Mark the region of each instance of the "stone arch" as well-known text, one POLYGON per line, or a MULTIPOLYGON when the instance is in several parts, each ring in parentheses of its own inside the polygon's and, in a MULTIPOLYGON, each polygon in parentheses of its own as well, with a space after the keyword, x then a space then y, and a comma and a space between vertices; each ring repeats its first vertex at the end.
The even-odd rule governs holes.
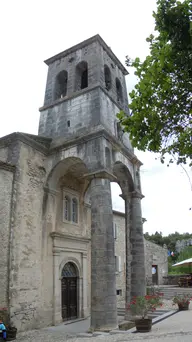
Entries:
POLYGON ((123 196, 124 195, 129 192, 133 192, 135 187, 133 178, 127 166, 121 162, 120 161, 116 161, 113 166, 113 172, 117 179, 117 182, 121 188, 122 192, 123 196))
POLYGON ((64 267, 67 263, 71 263, 75 265, 77 272, 77 277, 80 278, 83 276, 83 271, 81 266, 78 260, 74 257, 65 257, 62 261, 59 266, 59 270, 60 278, 61 280, 62 275, 62 271, 64 267))
POLYGON ((67 88, 68 76, 68 72, 66 70, 62 70, 56 77, 55 81, 54 96, 54 100, 56 100, 65 97, 67 93, 67 88))
POLYGON ((88 63, 86 61, 82 61, 76 66, 75 75, 75 91, 76 91, 87 88, 88 86, 88 63))
POLYGON ((46 186, 48 188, 52 190, 57 190, 58 186, 58 183, 62 176, 66 175, 69 171, 74 178, 79 179, 80 179, 83 184, 85 180, 83 178, 84 174, 88 173, 88 169, 86 165, 83 160, 77 157, 68 157, 64 159, 57 162, 50 172, 47 179, 46 186))
POLYGON ((105 84, 105 88, 109 91, 111 89, 112 83, 111 76, 111 72, 108 66, 106 65, 104 65, 104 70, 105 84))
POLYGON ((120 81, 117 77, 116 79, 116 88, 117 102, 123 102, 123 95, 122 86, 120 81))

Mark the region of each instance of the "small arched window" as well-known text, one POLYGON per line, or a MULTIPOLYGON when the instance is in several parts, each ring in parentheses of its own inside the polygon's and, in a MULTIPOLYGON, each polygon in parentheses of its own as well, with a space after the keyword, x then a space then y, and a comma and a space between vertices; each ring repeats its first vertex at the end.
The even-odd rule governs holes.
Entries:
POLYGON ((122 102, 123 101, 123 97, 122 88, 121 84, 118 78, 116 78, 116 88, 117 98, 117 102, 122 102))
POLYGON ((76 91, 79 90, 84 89, 88 87, 88 66, 87 62, 83 61, 76 66, 75 89, 76 91))
POLYGON ((111 88, 111 73, 109 68, 106 64, 104 67, 105 84, 105 88, 108 90, 112 89, 111 88))
POLYGON ((67 89, 68 75, 67 71, 63 70, 56 76, 55 84, 54 99, 56 100, 65 97, 67 93, 67 89))
POLYGON ((71 205, 70 197, 66 196, 64 198, 64 219, 68 221, 70 221, 70 215, 71 217, 70 213, 71 205))
POLYGON ((78 223, 78 203, 76 198, 73 198, 72 201, 72 220, 74 223, 78 223))

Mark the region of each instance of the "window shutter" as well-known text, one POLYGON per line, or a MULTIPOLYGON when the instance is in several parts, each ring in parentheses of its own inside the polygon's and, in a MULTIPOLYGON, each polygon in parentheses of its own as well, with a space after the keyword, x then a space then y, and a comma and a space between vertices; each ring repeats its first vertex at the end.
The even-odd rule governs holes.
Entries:
POLYGON ((118 258, 119 257, 115 256, 115 271, 118 272, 118 258))
POLYGON ((121 272, 121 257, 119 256, 115 256, 115 266, 116 272, 121 272))
POLYGON ((113 223, 113 231, 114 239, 117 239, 117 228, 116 223, 113 223))
POLYGON ((118 272, 121 272, 121 256, 119 256, 118 259, 118 272))

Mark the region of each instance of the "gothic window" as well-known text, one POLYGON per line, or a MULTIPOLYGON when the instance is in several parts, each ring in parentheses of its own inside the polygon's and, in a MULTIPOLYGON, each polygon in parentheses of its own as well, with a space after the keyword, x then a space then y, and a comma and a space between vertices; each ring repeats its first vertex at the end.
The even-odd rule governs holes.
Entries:
POLYGON ((73 198, 72 201, 72 220, 74 223, 78 223, 78 203, 76 198, 73 198))
POLYGON ((109 68, 106 64, 104 67, 105 84, 105 88, 108 90, 112 89, 111 88, 111 73, 109 68))
POLYGON ((117 98, 117 102, 122 102, 123 101, 123 97, 122 88, 121 84, 118 78, 116 78, 116 90, 117 98))
POLYGON ((67 87, 68 75, 67 71, 63 70, 56 76, 55 84, 55 88, 54 97, 55 100, 65 97, 67 93, 67 87))
POLYGON ((83 61, 76 66, 75 89, 76 91, 79 90, 84 89, 88 87, 88 66, 87 62, 83 61))
POLYGON ((71 203, 70 198, 69 196, 65 196, 64 199, 64 219, 68 221, 70 221, 70 209, 71 205, 70 205, 71 203))

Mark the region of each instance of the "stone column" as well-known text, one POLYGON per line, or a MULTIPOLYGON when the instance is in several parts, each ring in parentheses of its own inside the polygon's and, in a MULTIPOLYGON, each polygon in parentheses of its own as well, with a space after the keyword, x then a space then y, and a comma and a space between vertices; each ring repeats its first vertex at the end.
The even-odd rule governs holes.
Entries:
POLYGON ((131 218, 131 198, 128 196, 124 197, 126 196, 121 195, 121 196, 125 201, 125 245, 126 263, 126 267, 125 296, 125 320, 129 320, 131 318, 130 313, 130 312, 127 308, 128 304, 131 300, 131 261, 132 261, 131 244, 130 236, 131 230, 131 223, 132 225, 131 218))
POLYGON ((135 296, 146 295, 146 287, 145 264, 145 253, 144 246, 143 225, 142 221, 141 200, 143 196, 140 192, 135 191, 131 193, 131 224, 130 228, 131 254, 132 258, 131 263, 131 298, 135 296))
POLYGON ((117 311, 116 288, 115 259, 113 228, 113 217, 111 195, 110 182, 108 179, 94 178, 91 181, 91 228, 91 329, 93 330, 108 331, 117 328, 117 311))
POLYGON ((61 276, 59 272, 60 256, 60 252, 57 248, 53 247, 53 324, 55 325, 61 322, 62 321, 61 312, 61 276))
POLYGON ((88 281, 87 276, 88 278, 87 259, 87 254, 85 253, 82 254, 83 271, 83 308, 82 313, 83 317, 87 317, 88 315, 88 307, 87 303, 88 295, 88 281))

